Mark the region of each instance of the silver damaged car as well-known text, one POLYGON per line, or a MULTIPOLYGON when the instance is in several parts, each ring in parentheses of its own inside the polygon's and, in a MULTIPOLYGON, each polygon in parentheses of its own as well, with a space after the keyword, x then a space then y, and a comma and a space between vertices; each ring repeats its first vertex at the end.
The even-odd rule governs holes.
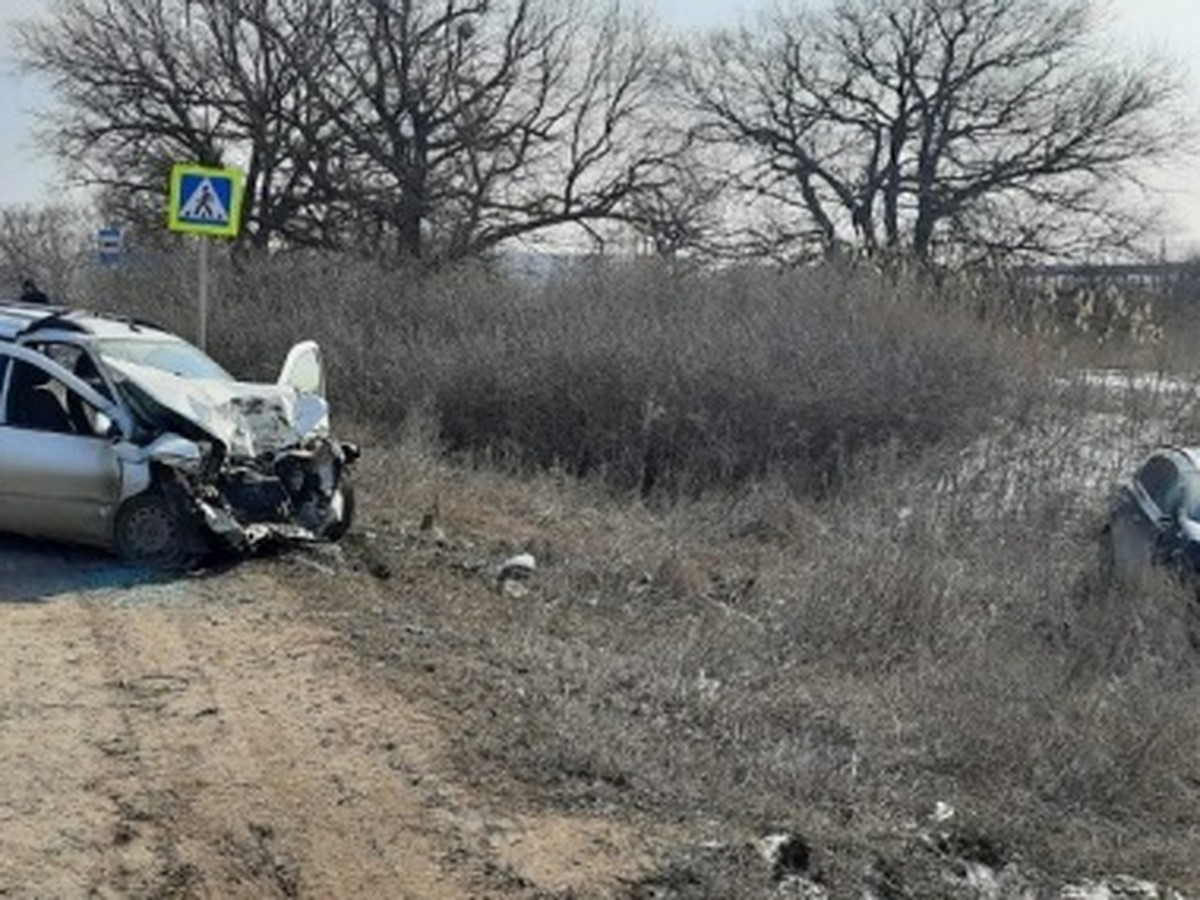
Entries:
POLYGON ((267 539, 338 540, 351 525, 355 500, 347 470, 359 454, 355 446, 331 438, 320 348, 311 340, 291 348, 275 385, 238 381, 195 346, 161 329, 134 320, 64 308, 0 303, 0 531, 95 545, 114 551, 130 563, 163 566, 183 565, 215 546, 245 550, 267 539))

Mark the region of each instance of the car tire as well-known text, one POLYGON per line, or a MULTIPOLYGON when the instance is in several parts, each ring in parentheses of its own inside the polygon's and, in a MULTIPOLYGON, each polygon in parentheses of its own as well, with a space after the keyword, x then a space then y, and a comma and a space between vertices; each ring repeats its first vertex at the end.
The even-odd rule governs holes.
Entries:
POLYGON ((129 499, 121 506, 116 518, 114 534, 117 553, 126 564, 156 568, 182 568, 190 561, 192 549, 190 522, 162 491, 152 490, 129 499))
POLYGON ((331 503, 331 511, 336 508, 340 508, 340 514, 326 525, 320 537, 332 542, 339 541, 347 532, 353 523, 356 509, 356 500, 354 487, 351 481, 344 476, 340 480, 331 503))

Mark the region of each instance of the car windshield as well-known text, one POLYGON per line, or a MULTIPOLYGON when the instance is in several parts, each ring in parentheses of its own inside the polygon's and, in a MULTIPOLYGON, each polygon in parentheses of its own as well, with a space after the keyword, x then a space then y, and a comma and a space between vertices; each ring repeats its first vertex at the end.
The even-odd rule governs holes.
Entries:
POLYGON ((217 363, 196 347, 180 339, 102 339, 97 341, 99 352, 103 356, 150 367, 185 378, 199 378, 223 380, 233 380, 232 376, 217 363))

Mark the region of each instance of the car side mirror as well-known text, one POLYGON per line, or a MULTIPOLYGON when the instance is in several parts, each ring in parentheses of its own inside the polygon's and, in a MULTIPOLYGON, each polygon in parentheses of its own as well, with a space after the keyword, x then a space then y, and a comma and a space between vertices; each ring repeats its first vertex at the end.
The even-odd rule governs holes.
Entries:
POLYGON ((122 431, 117 422, 101 412, 96 412, 95 425, 96 431, 107 439, 114 442, 118 441, 124 438, 122 431))

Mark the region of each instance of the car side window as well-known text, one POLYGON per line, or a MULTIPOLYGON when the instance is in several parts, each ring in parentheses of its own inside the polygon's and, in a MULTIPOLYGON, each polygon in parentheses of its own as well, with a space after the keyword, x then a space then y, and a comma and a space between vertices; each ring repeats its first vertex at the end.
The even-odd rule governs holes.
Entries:
POLYGON ((6 398, 5 421, 10 426, 32 430, 91 436, 102 436, 103 417, 78 395, 43 369, 23 360, 13 360, 6 398))
POLYGON ((1179 480, 1179 472, 1174 462, 1165 456, 1154 456, 1147 461, 1137 475, 1137 479, 1149 497, 1162 512, 1167 514, 1174 513, 1182 499, 1182 486, 1179 480))
POLYGON ((31 348, 39 351, 87 383, 105 397, 111 399, 111 394, 93 359, 87 351, 76 345, 58 342, 30 343, 31 348))

